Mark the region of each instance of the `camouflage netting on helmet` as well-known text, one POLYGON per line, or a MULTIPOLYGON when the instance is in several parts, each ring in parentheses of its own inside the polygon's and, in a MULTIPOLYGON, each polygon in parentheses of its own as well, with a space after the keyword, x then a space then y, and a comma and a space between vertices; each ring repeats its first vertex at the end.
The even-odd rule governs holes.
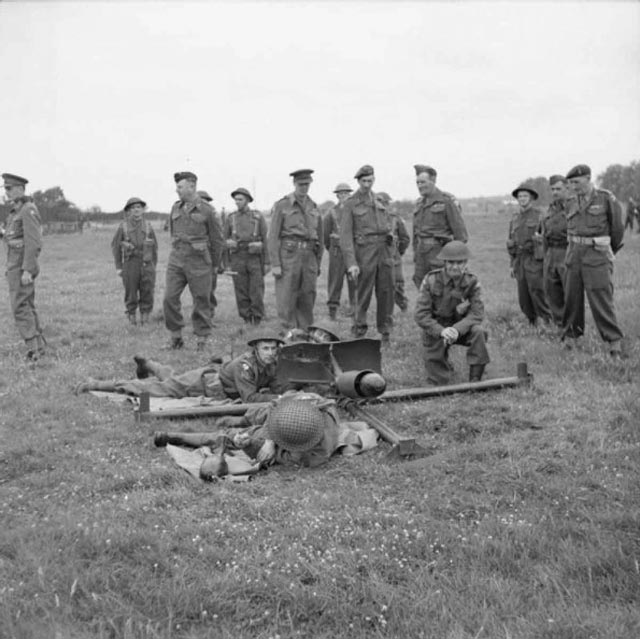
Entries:
POLYGON ((324 420, 322 412, 312 402, 291 398, 279 402, 271 411, 268 418, 267 431, 269 437, 281 448, 292 451, 304 451, 312 449, 322 440, 324 428, 324 420))

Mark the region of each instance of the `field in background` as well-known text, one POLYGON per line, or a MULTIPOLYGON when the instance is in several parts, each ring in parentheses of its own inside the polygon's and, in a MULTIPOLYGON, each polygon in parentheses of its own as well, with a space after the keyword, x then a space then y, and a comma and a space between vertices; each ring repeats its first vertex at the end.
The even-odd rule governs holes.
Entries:
MULTIPOLYGON (((640 235, 629 236, 616 262, 616 303, 626 337, 624 361, 610 361, 591 324, 581 349, 565 352, 553 334, 529 329, 518 309, 504 245, 507 220, 496 215, 468 217, 474 271, 483 283, 492 360, 488 377, 514 376, 517 362, 526 361, 535 377, 534 387, 372 408, 402 433, 415 436, 430 454, 422 460, 385 464, 388 446, 349 460, 336 457, 326 467, 312 471, 276 468, 246 484, 201 485, 173 466, 165 451, 153 447, 149 433, 156 427, 207 429, 206 421, 136 425, 130 409, 70 392, 74 384, 90 375, 103 378, 133 376, 132 354, 153 354, 180 370, 200 363, 191 337, 184 352, 162 351, 168 337, 159 318, 169 238, 160 229, 161 255, 154 322, 143 329, 128 327, 109 249, 113 228, 89 229, 82 235, 46 237, 36 299, 53 354, 35 368, 27 366, 9 310, 6 283, 0 284, 1 352, 0 392, 0 638, 237 638, 344 637, 612 639, 640 637, 640 325, 639 314, 640 235)), ((390 388, 418 385, 423 378, 418 331, 410 313, 398 314, 392 347, 384 352, 383 366, 390 388)), ((221 276, 214 343, 221 354, 238 354, 243 346, 229 277, 221 276)), ((326 318, 326 262, 320 279, 317 318, 326 318)), ((268 326, 276 328, 272 277, 268 276, 268 326)), ((454 354, 460 381, 467 376, 462 352, 454 354)), ((406 258, 407 288, 414 302, 410 257, 406 258)), ((346 337, 350 321, 342 317, 336 327, 346 337)))

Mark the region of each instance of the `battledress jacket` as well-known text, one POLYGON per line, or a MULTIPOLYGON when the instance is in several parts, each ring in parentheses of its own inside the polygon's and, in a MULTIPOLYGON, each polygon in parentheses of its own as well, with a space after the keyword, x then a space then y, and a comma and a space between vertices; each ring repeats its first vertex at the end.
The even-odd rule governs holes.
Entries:
POLYGON ((480 324, 484 318, 484 306, 481 296, 481 288, 476 276, 470 273, 466 273, 457 281, 447 275, 444 268, 429 272, 422 283, 416 304, 415 319, 417 323, 429 337, 439 338, 442 331, 447 327, 454 327, 461 336, 469 332, 472 326, 480 324), (464 302, 469 302, 468 307, 464 313, 460 313, 459 305, 464 302))

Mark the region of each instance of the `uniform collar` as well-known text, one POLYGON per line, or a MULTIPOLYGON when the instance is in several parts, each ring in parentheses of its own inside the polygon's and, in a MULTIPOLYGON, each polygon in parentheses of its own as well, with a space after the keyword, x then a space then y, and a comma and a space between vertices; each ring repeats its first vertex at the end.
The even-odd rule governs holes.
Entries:
POLYGON ((434 191, 428 195, 422 196, 422 200, 423 204, 431 203, 445 199, 442 193, 437 187, 434 187, 434 191))

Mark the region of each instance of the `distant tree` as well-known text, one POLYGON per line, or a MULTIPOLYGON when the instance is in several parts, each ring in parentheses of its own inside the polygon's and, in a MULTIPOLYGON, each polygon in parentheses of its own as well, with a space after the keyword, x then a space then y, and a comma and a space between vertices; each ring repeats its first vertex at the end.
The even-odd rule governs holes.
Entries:
POLYGON ((71 202, 67 200, 61 187, 56 186, 42 191, 35 191, 32 195, 34 201, 41 215, 43 223, 55 221, 63 221, 74 222, 79 220, 81 213, 79 209, 71 202))
POLYGON ((614 164, 607 167, 603 173, 597 176, 596 183, 602 188, 612 191, 618 199, 625 201, 632 196, 637 202, 640 198, 640 161, 633 161, 628 165, 614 164))

